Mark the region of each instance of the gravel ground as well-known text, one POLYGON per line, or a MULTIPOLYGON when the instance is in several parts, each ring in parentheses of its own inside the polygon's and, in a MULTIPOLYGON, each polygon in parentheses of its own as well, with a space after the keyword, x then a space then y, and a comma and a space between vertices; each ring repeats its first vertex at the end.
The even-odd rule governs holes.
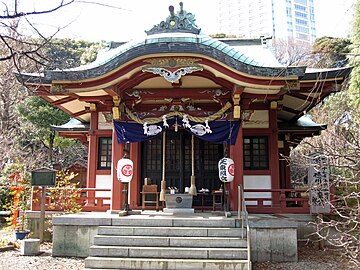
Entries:
MULTIPOLYGON (((74 258, 51 257, 52 243, 43 243, 40 248, 41 254, 37 256, 22 256, 19 249, 14 249, 6 251, 0 249, 0 270, 19 269, 44 270, 63 270, 67 269, 72 270, 77 270, 84 269, 84 259, 74 258)), ((299 261, 295 263, 273 263, 269 262, 253 263, 253 270, 266 270, 270 269, 295 270, 336 270, 351 269, 342 256, 340 251, 328 249, 324 251, 319 249, 316 245, 300 243, 298 249, 298 257, 299 261)), ((0 239, 2 243, 12 241, 14 236, 12 232, 6 232, 0 229, 0 239)), ((16 243, 17 247, 20 243, 16 243)))
POLYGON ((332 249, 319 250, 318 246, 310 244, 308 245, 303 244, 299 244, 298 249, 298 262, 280 263, 273 263, 267 262, 257 263, 253 263, 253 270, 266 270, 270 269, 293 270, 335 270, 356 269, 349 266, 346 259, 341 256, 341 251, 332 249))
MULTIPOLYGON (((16 269, 49 270, 59 270, 66 269, 77 270, 84 269, 84 260, 77 258, 67 258, 51 257, 51 243, 46 243, 41 246, 42 255, 36 256, 22 256, 19 250, 15 249, 16 250, 4 251, 0 252, 0 270, 16 269)), ((350 267, 345 264, 345 260, 342 259, 339 251, 333 250, 328 250, 322 251, 314 246, 304 245, 299 246, 299 261, 295 263, 272 263, 268 262, 260 263, 253 263, 253 270, 281 269, 286 270, 325 270, 350 269, 350 267)))
POLYGON ((84 259, 74 258, 69 258, 51 257, 51 243, 46 243, 42 244, 40 249, 42 253, 37 256, 24 256, 20 254, 20 250, 17 249, 13 250, 0 252, 0 270, 19 269, 45 270, 58 270, 69 269, 73 270, 84 269, 84 259))

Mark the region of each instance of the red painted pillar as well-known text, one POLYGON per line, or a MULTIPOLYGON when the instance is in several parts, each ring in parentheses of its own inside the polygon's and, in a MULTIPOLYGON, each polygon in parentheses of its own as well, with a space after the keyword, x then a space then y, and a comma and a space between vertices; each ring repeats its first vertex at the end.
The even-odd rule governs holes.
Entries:
POLYGON ((272 108, 269 112, 270 128, 271 132, 269 140, 269 161, 271 177, 272 189, 279 189, 280 187, 279 174, 279 160, 278 139, 277 118, 277 110, 272 108))
POLYGON ((234 160, 235 168, 235 176, 233 182, 230 183, 229 188, 229 202, 230 210, 233 211, 237 211, 238 209, 238 186, 240 183, 243 187, 243 132, 242 125, 241 123, 239 130, 236 141, 236 144, 230 146, 230 158, 234 160))
POLYGON ((118 144, 115 128, 113 126, 112 137, 112 158, 111 177, 112 181, 111 196, 111 210, 116 210, 114 211, 122 210, 123 206, 123 199, 122 192, 123 186, 117 178, 117 168, 116 170, 118 160, 122 158, 124 154, 123 149, 124 145, 122 144, 118 144))
MULTIPOLYGON (((291 188, 291 178, 290 163, 289 165, 287 161, 285 161, 285 178, 286 176, 285 184, 286 182, 285 188, 291 188)), ((284 146, 286 150, 285 153, 285 154, 288 158, 290 155, 290 150, 289 143, 286 141, 285 140, 284 146)))
POLYGON ((143 181, 139 181, 140 173, 140 151, 139 153, 140 147, 140 143, 132 143, 130 147, 130 157, 133 162, 133 177, 130 183, 130 190, 129 194, 130 200, 129 204, 131 209, 135 209, 139 206, 137 204, 138 200, 138 197, 140 193, 139 187, 139 183, 143 181))
MULTIPOLYGON (((98 113, 96 112, 91 112, 90 125, 88 141, 88 157, 87 180, 87 188, 95 188, 96 186, 96 173, 97 168, 98 146, 98 141, 96 133, 98 126, 98 113)), ((94 204, 94 200, 95 192, 93 191, 89 191, 88 194, 89 199, 88 200, 88 204, 94 204)))
MULTIPOLYGON (((280 189, 280 185, 279 164, 279 157, 278 140, 277 117, 277 110, 275 109, 270 109, 269 112, 269 127, 271 131, 271 133, 269 137, 269 163, 271 178, 271 188, 274 189, 280 189)), ((279 205, 280 203, 280 196, 281 194, 277 192, 273 192, 272 195, 272 201, 273 205, 279 205)))

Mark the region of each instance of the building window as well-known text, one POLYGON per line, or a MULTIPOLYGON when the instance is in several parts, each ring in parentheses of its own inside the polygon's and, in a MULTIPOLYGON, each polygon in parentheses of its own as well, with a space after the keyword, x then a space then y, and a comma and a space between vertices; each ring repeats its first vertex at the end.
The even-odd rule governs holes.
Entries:
POLYGON ((109 170, 111 169, 112 153, 112 138, 110 137, 101 137, 100 139, 99 137, 98 165, 98 169, 103 170, 109 170))
POLYGON ((304 11, 302 12, 307 12, 307 7, 302 6, 295 4, 294 8, 295 6, 295 10, 304 11))
POLYGON ((307 19, 308 17, 308 15, 304 13, 296 11, 295 12, 295 16, 301 18, 307 19))
POLYGON ((307 26, 308 24, 308 22, 304 20, 298 19, 296 17, 295 21, 297 24, 302 25, 303 25, 307 26))
POLYGON ((300 26, 296 26, 296 31, 303 33, 307 33, 308 35, 309 31, 309 28, 304 27, 300 26))
POLYGON ((266 137, 244 137, 243 139, 244 165, 244 169, 253 170, 267 170, 269 169, 268 146, 268 138, 266 137))

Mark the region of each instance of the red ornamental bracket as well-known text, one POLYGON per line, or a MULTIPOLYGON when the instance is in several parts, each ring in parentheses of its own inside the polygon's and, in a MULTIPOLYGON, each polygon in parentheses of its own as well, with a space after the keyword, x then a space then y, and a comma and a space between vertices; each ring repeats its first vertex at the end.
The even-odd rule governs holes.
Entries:
POLYGON ((117 176, 118 180, 124 183, 127 183, 131 181, 133 174, 133 163, 130 159, 124 158, 123 158, 119 160, 117 164, 117 176))

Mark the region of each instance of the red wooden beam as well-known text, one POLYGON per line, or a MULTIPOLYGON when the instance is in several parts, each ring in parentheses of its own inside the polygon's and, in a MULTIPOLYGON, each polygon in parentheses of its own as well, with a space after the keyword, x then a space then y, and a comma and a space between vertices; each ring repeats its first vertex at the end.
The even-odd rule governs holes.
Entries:
POLYGON ((112 101, 112 97, 108 95, 103 95, 101 96, 80 96, 78 97, 79 101, 87 102, 91 103, 90 102, 109 101, 112 101))
POLYGON ((81 115, 88 113, 88 111, 87 110, 83 110, 75 113, 70 114, 72 115, 70 116, 75 118, 81 115))

